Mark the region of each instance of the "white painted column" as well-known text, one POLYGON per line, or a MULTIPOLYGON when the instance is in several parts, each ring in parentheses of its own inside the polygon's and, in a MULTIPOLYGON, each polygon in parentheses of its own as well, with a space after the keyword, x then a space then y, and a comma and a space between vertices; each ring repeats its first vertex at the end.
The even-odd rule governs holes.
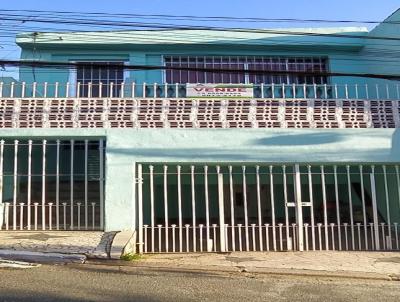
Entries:
POLYGON ((295 178, 296 200, 296 223, 297 225, 298 251, 304 251, 303 231, 303 216, 302 205, 301 184, 301 179, 300 168, 298 164, 296 164, 295 167, 295 178))
POLYGON ((246 167, 242 165, 243 188, 243 195, 244 209, 245 229, 245 237, 246 251, 249 251, 249 231, 248 216, 247 197, 247 193, 246 174, 246 167))
MULTIPOLYGON (((195 166, 192 165, 191 168, 191 192, 192 212, 192 225, 193 231, 192 229, 193 239, 193 252, 196 252, 196 240, 197 242, 196 235, 196 204, 195 199, 196 201, 195 194, 195 166)), ((165 93, 167 93, 167 90, 165 90, 165 93)))
POLYGON ((18 140, 15 140, 14 143, 14 163, 13 182, 13 230, 16 230, 17 228, 17 185, 18 177, 17 179, 18 173, 18 140))
POLYGON ((224 202, 223 181, 223 175, 222 173, 218 173, 218 193, 219 213, 219 221, 220 241, 220 251, 225 253, 226 249, 225 226, 224 206, 224 202))
MULTIPOLYGON (((260 251, 263 251, 262 224, 261 204, 260 184, 260 177, 259 173, 260 167, 258 166, 256 166, 256 176, 257 196, 257 201, 258 221, 258 233, 259 241, 260 251)), ((254 236, 253 238, 253 242, 255 240, 254 236)))
POLYGON ((271 208, 272 222, 272 226, 273 244, 273 248, 275 252, 277 250, 276 237, 276 232, 275 213, 275 205, 274 198, 273 171, 273 165, 269 166, 270 174, 270 186, 271 204, 271 208))
POLYGON ((139 234, 138 238, 139 248, 139 253, 142 254, 143 252, 143 201, 143 184, 142 165, 138 163, 138 222, 139 234))
POLYGON ((28 140, 28 170, 27 189, 27 213, 28 217, 27 218, 27 229, 31 231, 31 204, 32 184, 32 140, 28 140))
POLYGON ((167 184, 168 176, 168 166, 166 165, 165 164, 163 168, 164 174, 164 217, 165 237, 165 246, 166 252, 169 252, 169 233, 168 214, 168 182, 167 184))
POLYGON ((73 230, 74 226, 74 207, 73 209, 74 203, 74 140, 71 140, 70 143, 70 216, 71 214, 70 221, 70 229, 73 230))
POLYGON ((42 198, 41 202, 42 210, 42 230, 45 230, 46 228, 46 147, 47 141, 45 140, 43 140, 42 145, 42 198))

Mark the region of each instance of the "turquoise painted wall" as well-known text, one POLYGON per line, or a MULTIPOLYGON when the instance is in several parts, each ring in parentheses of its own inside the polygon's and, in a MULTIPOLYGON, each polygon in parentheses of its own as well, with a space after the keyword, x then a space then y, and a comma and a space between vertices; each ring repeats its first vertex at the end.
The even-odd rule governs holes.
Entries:
POLYGON ((345 129, 331 130, 323 129, 319 130, 259 129, 213 129, 207 130, 135 129, 0 129, 0 138, 29 138, 34 139, 50 138, 80 139, 84 137, 91 138, 105 138, 107 142, 106 155, 106 172, 105 225, 107 230, 119 230, 133 227, 133 167, 135 163, 221 163, 281 163, 400 163, 400 131, 396 129, 345 129))

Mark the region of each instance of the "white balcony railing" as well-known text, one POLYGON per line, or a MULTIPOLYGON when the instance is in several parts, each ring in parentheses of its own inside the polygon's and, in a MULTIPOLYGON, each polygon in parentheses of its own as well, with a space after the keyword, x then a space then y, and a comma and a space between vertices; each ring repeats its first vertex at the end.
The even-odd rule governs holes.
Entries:
MULTIPOLYGON (((77 97, 100 98, 104 97, 113 98, 186 98, 186 84, 162 84, 154 83, 150 84, 146 83, 141 84, 131 83, 108 84, 90 83, 86 84, 78 83, 35 83, 28 83, 20 82, 4 83, 0 82, 0 98, 28 98, 32 97, 45 98, 70 98, 77 97)), ((337 99, 400 100, 400 84, 365 84, 365 85, 353 84, 253 84, 254 98, 283 99, 337 99)))
POLYGON ((0 99, 0 128, 396 128, 400 128, 400 102, 395 100, 313 99, 236 99, 231 100, 211 99, 168 98, 160 99, 138 98, 6 98, 0 99))

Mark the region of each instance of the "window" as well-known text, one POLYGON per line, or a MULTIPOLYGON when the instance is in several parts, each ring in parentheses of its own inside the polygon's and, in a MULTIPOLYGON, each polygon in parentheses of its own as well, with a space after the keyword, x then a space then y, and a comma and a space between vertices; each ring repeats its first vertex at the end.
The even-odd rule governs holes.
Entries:
POLYGON ((271 57, 243 56, 168 56, 164 56, 164 62, 166 67, 200 68, 208 70, 202 71, 197 71, 173 69, 167 69, 165 73, 165 83, 239 83, 292 84, 322 84, 327 83, 327 76, 310 76, 281 73, 286 71, 305 72, 323 72, 327 71, 327 59, 318 57, 271 57), (238 70, 241 72, 213 72, 213 70, 238 70), (259 73, 251 73, 252 70, 259 71, 265 71, 265 74, 259 73), (274 75, 273 71, 280 72, 274 75))
POLYGON ((101 66, 87 66, 93 62, 79 62, 86 64, 83 66, 78 65, 77 69, 76 80, 79 85, 79 93, 76 94, 81 97, 89 97, 89 90, 90 86, 89 83, 91 83, 91 97, 99 97, 101 89, 101 96, 105 97, 109 97, 111 94, 111 83, 113 83, 112 94, 114 96, 119 96, 121 88, 121 84, 124 80, 124 75, 123 62, 96 62, 96 64, 101 64, 101 66), (114 66, 107 66, 111 64, 114 66), (119 65, 122 67, 115 67, 119 65))

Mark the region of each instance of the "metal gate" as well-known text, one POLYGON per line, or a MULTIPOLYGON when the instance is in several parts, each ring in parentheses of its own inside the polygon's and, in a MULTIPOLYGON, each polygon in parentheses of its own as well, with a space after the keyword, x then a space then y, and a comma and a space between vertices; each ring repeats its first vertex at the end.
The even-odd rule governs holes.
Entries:
POLYGON ((304 250, 399 250, 398 224, 400 219, 400 188, 399 167, 395 165, 247 165, 240 166, 228 165, 174 165, 138 164, 136 168, 137 188, 137 219, 139 252, 150 253, 173 252, 275 251, 304 250))
POLYGON ((104 140, 0 140, 0 230, 103 230, 104 194, 104 140))

